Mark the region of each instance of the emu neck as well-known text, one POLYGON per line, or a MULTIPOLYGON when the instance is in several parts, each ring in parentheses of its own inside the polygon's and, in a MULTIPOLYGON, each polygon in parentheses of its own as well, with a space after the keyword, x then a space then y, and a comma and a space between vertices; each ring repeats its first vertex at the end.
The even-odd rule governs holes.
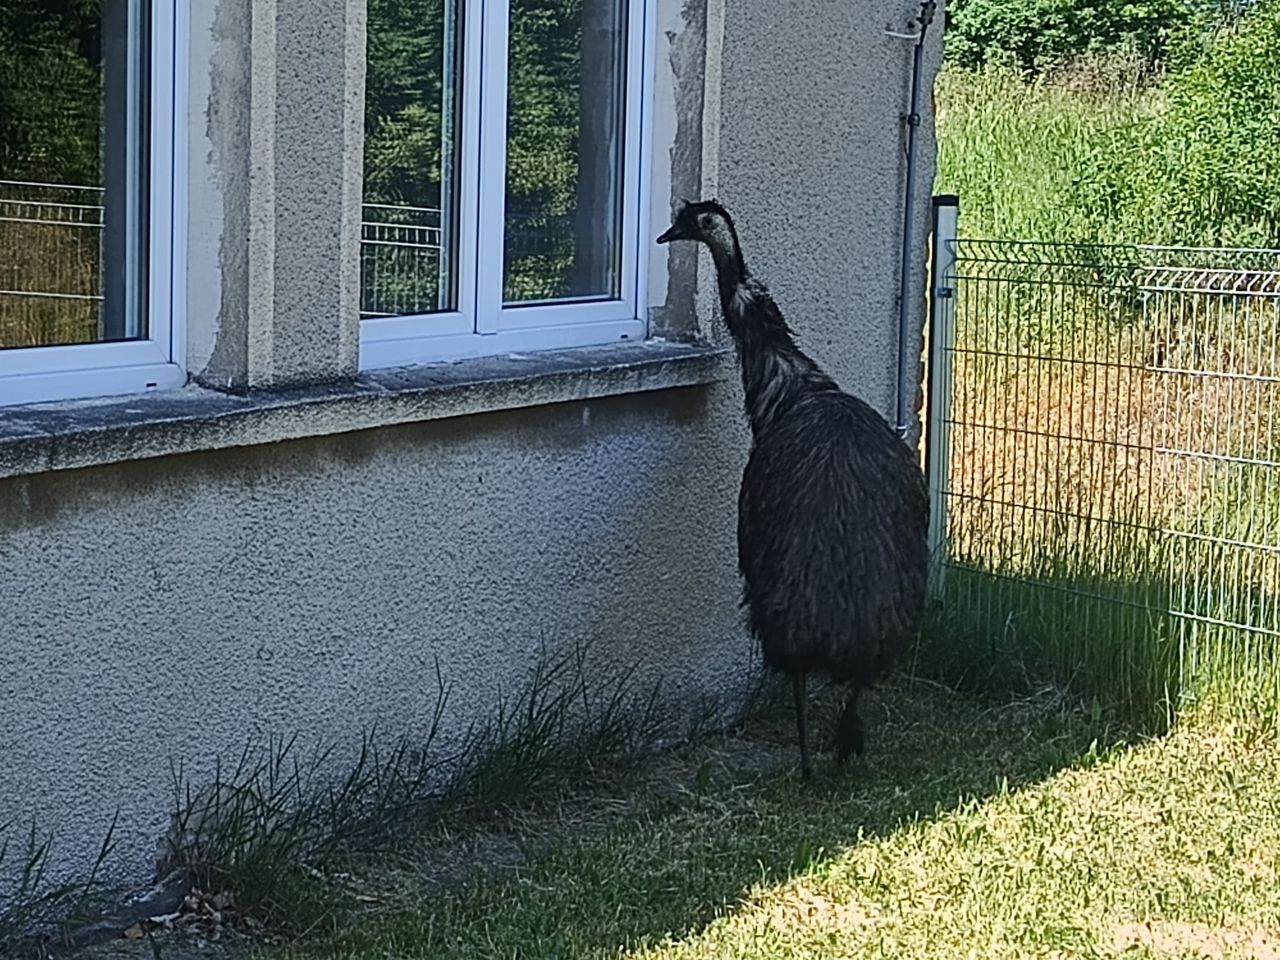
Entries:
POLYGON ((715 243, 708 245, 716 268, 718 285, 723 313, 727 320, 730 316, 730 305, 734 295, 740 285, 750 279, 750 274, 746 267, 736 236, 731 236, 731 244, 715 243))
POLYGON ((767 306, 760 304, 762 311, 771 310, 778 320, 777 326, 744 324, 742 335, 735 337, 744 391, 744 407, 755 435, 764 432, 805 394, 834 388, 834 384, 796 344, 772 301, 766 294, 767 306))
POLYGON ((796 344, 780 311, 764 284, 751 277, 735 244, 733 251, 712 249, 724 318, 735 341, 744 388, 744 406, 754 434, 763 432, 804 393, 835 388, 834 384, 796 344))

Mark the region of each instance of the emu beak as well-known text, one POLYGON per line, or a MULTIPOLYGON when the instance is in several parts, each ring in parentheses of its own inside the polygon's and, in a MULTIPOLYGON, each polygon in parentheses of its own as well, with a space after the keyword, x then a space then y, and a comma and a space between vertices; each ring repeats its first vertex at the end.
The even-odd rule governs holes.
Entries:
POLYGON ((661 244, 665 244, 673 240, 686 239, 685 235, 681 231, 678 225, 674 224, 656 239, 656 243, 661 244))

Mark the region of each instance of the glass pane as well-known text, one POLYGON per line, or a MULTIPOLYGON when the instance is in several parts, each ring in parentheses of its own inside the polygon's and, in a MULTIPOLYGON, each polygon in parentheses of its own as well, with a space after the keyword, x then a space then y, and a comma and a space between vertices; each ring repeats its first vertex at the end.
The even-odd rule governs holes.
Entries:
POLYGON ((621 185, 624 134, 623 97, 625 82, 625 0, 511 0, 505 227, 504 299, 508 304, 550 300, 613 298, 620 294, 621 185))
POLYGON ((145 5, 139 0, 106 0, 72 3, 61 0, 25 0, 0 6, 0 348, 71 344, 130 339, 146 335, 141 290, 145 274, 145 147, 145 5))
POLYGON ((361 256, 363 317, 409 315, 456 309, 458 108, 460 19, 456 0, 369 0, 364 201, 361 256))

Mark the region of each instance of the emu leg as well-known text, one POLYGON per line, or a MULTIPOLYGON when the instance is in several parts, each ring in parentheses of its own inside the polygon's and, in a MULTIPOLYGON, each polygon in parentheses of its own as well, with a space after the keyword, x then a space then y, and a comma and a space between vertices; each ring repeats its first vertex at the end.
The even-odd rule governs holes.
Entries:
POLYGON ((848 697, 837 727, 835 738, 836 753, 839 760, 846 760, 853 754, 861 756, 864 750, 865 740, 863 724, 858 711, 858 706, 861 690, 855 686, 848 697))
POLYGON ((805 674, 801 672, 792 673, 793 691, 795 701, 801 760, 801 771, 803 779, 811 779, 813 774, 810 757, 807 733, 807 699, 805 691, 805 674))

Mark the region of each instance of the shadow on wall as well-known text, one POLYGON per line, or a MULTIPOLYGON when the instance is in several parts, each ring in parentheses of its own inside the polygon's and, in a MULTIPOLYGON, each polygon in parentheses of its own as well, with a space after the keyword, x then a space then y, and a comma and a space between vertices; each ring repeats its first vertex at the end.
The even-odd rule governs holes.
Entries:
POLYGON ((749 647, 733 631, 739 621, 732 547, 736 481, 745 444, 721 422, 729 391, 716 387, 672 390, 257 447, 186 455, 0 482, 0 578, 12 591, 0 622, 20 643, 0 647, 0 675, 15 694, 0 706, 0 727, 12 736, 0 787, 14 821, 57 830, 55 874, 91 862, 103 825, 121 807, 116 864, 121 875, 142 877, 166 822, 170 757, 185 755, 193 782, 212 779, 212 756, 235 757, 247 740, 304 731, 310 742, 348 744, 375 724, 390 737, 406 731, 430 709, 437 660, 455 690, 448 727, 459 732, 486 717, 501 691, 510 692, 536 658, 541 637, 559 644, 596 641, 592 656, 612 665, 641 661, 644 675, 683 678, 690 692, 727 693, 747 670, 749 647))

